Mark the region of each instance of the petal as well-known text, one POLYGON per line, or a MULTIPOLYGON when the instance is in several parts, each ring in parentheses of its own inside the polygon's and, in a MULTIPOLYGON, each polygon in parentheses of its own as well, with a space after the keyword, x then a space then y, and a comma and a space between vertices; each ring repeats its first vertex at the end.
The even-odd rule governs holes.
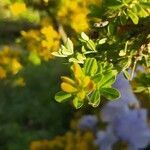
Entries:
POLYGON ((70 78, 65 76, 61 76, 62 81, 72 85, 75 85, 75 81, 70 78))
POLYGON ((73 65, 73 69, 74 75, 76 79, 80 78, 84 76, 83 72, 79 64, 78 63, 74 63, 73 65))
POLYGON ((77 93, 77 97, 81 99, 82 101, 84 99, 86 95, 85 91, 81 90, 83 91, 81 91, 77 93))
POLYGON ((95 89, 95 85, 93 81, 90 81, 86 88, 86 91, 91 92, 95 89))
POLYGON ((91 77, 87 76, 83 79, 83 87, 89 86, 88 85, 90 81, 90 78, 91 77))
POLYGON ((77 89, 71 85, 65 82, 64 82, 62 83, 61 84, 61 88, 64 92, 71 93, 77 92, 77 89))

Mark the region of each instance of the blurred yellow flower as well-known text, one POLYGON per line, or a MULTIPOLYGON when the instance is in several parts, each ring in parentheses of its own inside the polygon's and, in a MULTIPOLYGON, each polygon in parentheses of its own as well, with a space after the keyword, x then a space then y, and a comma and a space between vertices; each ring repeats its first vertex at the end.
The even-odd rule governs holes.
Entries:
POLYGON ((11 64, 11 68, 12 74, 14 74, 18 73, 18 70, 19 72, 22 68, 22 66, 18 60, 14 58, 13 60, 12 58, 11 64))
POLYGON ((64 24, 71 25, 72 28, 77 32, 86 31, 88 28, 89 27, 88 24, 87 14, 89 13, 88 7, 87 6, 89 5, 84 5, 84 1, 78 0, 79 1, 73 0, 68 0, 64 1, 62 0, 62 4, 59 10, 58 11, 57 15, 60 21, 64 24))
POLYGON ((30 149, 33 150, 50 150, 49 145, 49 141, 48 140, 44 140, 42 141, 33 141, 30 146, 30 149))
POLYGON ((36 52, 38 56, 46 61, 47 61, 53 57, 51 53, 58 50, 59 49, 60 37, 59 33, 54 29, 52 25, 46 23, 45 27, 44 25, 40 30, 33 30, 25 31, 21 31, 22 38, 27 44, 27 49, 31 51, 36 51, 36 52))
POLYGON ((89 27, 87 17, 88 16, 84 13, 79 13, 72 16, 72 18, 73 21, 71 23, 72 28, 77 32, 79 32, 86 31, 89 27))
POLYGON ((6 77, 8 73, 10 73, 14 75, 15 74, 19 72, 22 68, 22 66, 20 62, 19 63, 19 58, 21 54, 21 51, 17 50, 13 50, 9 47, 5 47, 1 50, 0 51, 0 75, 1 73, 0 77, 1 76, 0 78, 2 78, 6 77))
POLYGON ((25 3, 21 3, 17 2, 15 3, 10 6, 10 10, 11 12, 14 16, 18 16, 19 15, 27 10, 26 5, 25 3))
POLYGON ((33 141, 30 146, 30 150, 96 150, 96 148, 93 143, 94 139, 94 137, 92 133, 91 132, 87 132, 83 134, 83 133, 78 132, 74 133, 69 131, 64 135, 62 136, 58 136, 53 139, 49 141, 48 140, 38 141, 33 141))
POLYGON ((58 38, 59 35, 58 34, 50 24, 49 26, 43 27, 41 30, 41 34, 42 32, 43 36, 44 34, 47 39, 52 38, 50 39, 54 38, 58 38))
POLYGON ((6 78, 6 72, 0 65, 0 79, 6 78))

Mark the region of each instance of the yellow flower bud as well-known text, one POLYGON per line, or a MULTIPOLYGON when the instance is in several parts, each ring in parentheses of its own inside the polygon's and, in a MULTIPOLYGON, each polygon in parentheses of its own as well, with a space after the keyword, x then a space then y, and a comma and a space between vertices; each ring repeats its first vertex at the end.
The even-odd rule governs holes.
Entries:
POLYGON ((79 64, 78 63, 74 63, 73 65, 73 69, 74 75, 76 79, 80 78, 84 76, 83 72, 79 64))
POLYGON ((83 87, 89 86, 88 85, 90 81, 91 81, 89 76, 85 76, 85 78, 83 80, 83 87))
POLYGON ((95 89, 95 85, 93 81, 90 81, 88 85, 87 86, 86 90, 89 92, 91 92, 95 89))
POLYGON ((81 91, 77 93, 77 97, 82 100, 85 98, 86 94, 84 90, 81 91))
POLYGON ((65 82, 62 82, 61 84, 61 88, 64 92, 71 93, 77 92, 77 89, 71 85, 65 82))
POLYGON ((61 76, 61 78, 63 81, 72 85, 75 85, 75 81, 70 78, 69 78, 65 76, 61 76))
POLYGON ((0 79, 6 78, 6 72, 0 65, 0 79))

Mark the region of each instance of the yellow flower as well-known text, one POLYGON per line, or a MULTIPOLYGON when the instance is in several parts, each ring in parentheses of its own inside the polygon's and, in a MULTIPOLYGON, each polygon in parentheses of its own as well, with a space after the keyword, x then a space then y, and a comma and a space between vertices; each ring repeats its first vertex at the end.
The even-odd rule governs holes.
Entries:
POLYGON ((0 79, 6 78, 6 72, 0 65, 0 79))
POLYGON ((61 76, 61 78, 63 81, 72 85, 75 85, 75 81, 65 76, 61 76))
POLYGON ((74 20, 71 22, 71 24, 72 28, 77 32, 79 32, 86 31, 89 27, 86 15, 82 13, 80 13, 75 15, 74 15, 72 19, 74 20))
POLYGON ((85 98, 86 94, 87 93, 83 90, 82 90, 77 93, 77 97, 82 100, 85 98))
POLYGON ((41 141, 33 141, 30 146, 30 150, 45 150, 43 149, 47 150, 50 150, 49 141, 48 140, 45 140, 41 141))
POLYGON ((61 88, 64 92, 71 93, 77 92, 77 89, 71 85, 65 82, 62 82, 61 84, 61 88))
POLYGON ((13 4, 10 6, 10 9, 12 13, 14 16, 18 16, 19 15, 27 10, 25 3, 21 3, 17 2, 13 4))
POLYGON ((13 60, 12 58, 11 66, 11 70, 13 74, 19 73, 18 72, 20 69, 21 71, 22 66, 18 60, 14 58, 13 60))
POLYGON ((63 82, 61 83, 61 87, 62 91, 69 93, 75 94, 80 100, 84 100, 85 96, 89 94, 95 89, 95 85, 93 81, 91 80, 89 76, 86 76, 82 70, 82 69, 79 64, 75 63, 74 63, 72 67, 73 72, 74 76, 74 80, 65 76, 62 76, 61 78, 63 82))
POLYGON ((53 28, 53 26, 47 23, 46 24, 46 25, 39 30, 30 30, 26 32, 25 31, 21 31, 22 37, 23 35, 23 40, 25 40, 27 44, 27 49, 31 51, 36 51, 39 57, 47 61, 52 58, 53 58, 53 55, 51 53, 59 49, 60 40, 60 36, 58 32, 53 28))
POLYGON ((74 63, 72 68, 73 70, 74 75, 76 79, 80 78, 84 76, 83 72, 79 64, 75 63, 74 63))
POLYGON ((56 40, 59 36, 57 32, 55 31, 53 27, 49 25, 50 26, 44 27, 41 29, 41 33, 45 36, 47 40, 50 39, 52 39, 56 38, 56 40))

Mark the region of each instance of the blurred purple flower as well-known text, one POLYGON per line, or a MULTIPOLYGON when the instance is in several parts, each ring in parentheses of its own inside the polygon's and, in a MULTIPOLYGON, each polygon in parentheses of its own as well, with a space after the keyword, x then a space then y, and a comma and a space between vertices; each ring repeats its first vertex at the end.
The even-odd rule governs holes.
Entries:
POLYGON ((118 138, 124 141, 127 141, 130 146, 131 147, 135 149, 143 148, 150 144, 150 127, 148 127, 147 120, 147 114, 146 110, 142 109, 136 109, 132 110, 127 111, 129 112, 122 113, 119 117, 119 115, 116 117, 112 123, 113 128, 114 132, 118 138))
POLYGON ((107 103, 101 111, 101 115, 102 121, 107 122, 109 123, 107 127, 106 131, 101 131, 97 133, 97 138, 95 142, 99 146, 101 150, 111 150, 113 145, 117 140, 121 140, 127 142, 128 142, 129 150, 137 150, 141 148, 145 148, 149 143, 150 145, 150 127, 148 127, 147 120, 147 111, 144 109, 140 109, 139 107, 139 103, 133 92, 130 84, 128 80, 127 81, 121 72, 118 76, 116 81, 113 86, 118 89, 121 93, 121 98, 120 98, 116 101, 112 101, 107 103), (134 109, 132 109, 128 106, 134 106, 134 109))
MULTIPOLYGON (((120 98, 116 101, 115 102, 116 104, 114 105, 124 106, 125 104, 128 105, 132 105, 136 104, 134 105, 139 105, 139 103, 136 97, 133 92, 132 88, 128 80, 124 77, 123 73, 120 73, 117 77, 116 81, 113 86, 114 87, 119 90, 121 94, 121 98, 120 98)), ((112 103, 114 103, 113 101, 112 103)))
POLYGON ((117 77, 116 81, 113 86, 120 91, 121 95, 121 99, 120 97, 119 99, 115 101, 111 101, 107 103, 101 111, 101 117, 104 122, 107 122, 112 121, 115 116, 119 114, 124 112, 125 110, 125 112, 129 110, 129 106, 139 107, 139 103, 137 99, 133 93, 131 86, 128 80, 124 77, 123 73, 120 73, 117 77))
POLYGON ((97 129, 97 126, 98 120, 96 116, 92 115, 86 115, 84 116, 80 119, 78 127, 81 128, 79 129, 83 131, 89 129, 93 131, 94 133, 97 129))
POLYGON ((116 116, 109 124, 105 132, 99 132, 97 136, 96 143, 96 144, 100 146, 100 149, 105 150, 111 150, 112 145, 118 140, 122 140, 123 141, 128 142, 129 148, 131 150, 137 150, 141 148, 145 148, 149 143, 150 145, 150 128, 147 123, 147 111, 144 109, 136 109, 130 110, 130 109, 127 111, 125 111, 116 116))
POLYGON ((100 131, 96 134, 96 138, 95 143, 99 148, 101 150, 111 150, 112 149, 112 145, 116 142, 117 142, 118 139, 116 137, 113 133, 112 131, 113 131, 111 127, 112 126, 108 126, 106 131, 100 131))

